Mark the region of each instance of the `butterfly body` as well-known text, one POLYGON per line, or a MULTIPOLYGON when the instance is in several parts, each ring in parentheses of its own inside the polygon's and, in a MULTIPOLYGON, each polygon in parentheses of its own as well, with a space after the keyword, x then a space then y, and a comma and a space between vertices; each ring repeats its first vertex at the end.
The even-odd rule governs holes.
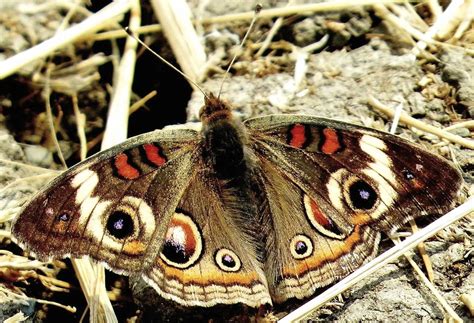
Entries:
POLYGON ((247 171, 248 167, 248 159, 245 155, 244 147, 247 143, 248 139, 244 129, 239 120, 234 119, 232 115, 231 109, 228 104, 216 98, 211 94, 210 98, 206 99, 206 104, 204 105, 200 115, 203 127, 202 132, 202 146, 203 158, 208 165, 212 168, 214 175, 218 178, 227 179, 239 177, 247 171))
POLYGON ((327 119, 297 115, 275 115, 249 119, 242 123, 232 117, 231 108, 223 101, 210 95, 201 111, 202 130, 160 130, 133 138, 118 146, 94 156, 65 172, 39 193, 21 212, 13 227, 14 236, 42 258, 87 255, 104 263, 114 271, 131 275, 142 275, 162 296, 187 306, 207 306, 242 303, 252 306, 311 296, 317 289, 345 276, 375 255, 381 232, 392 232, 408 220, 424 214, 444 212, 450 208, 462 182, 461 174, 445 160, 395 136, 366 128, 327 119))

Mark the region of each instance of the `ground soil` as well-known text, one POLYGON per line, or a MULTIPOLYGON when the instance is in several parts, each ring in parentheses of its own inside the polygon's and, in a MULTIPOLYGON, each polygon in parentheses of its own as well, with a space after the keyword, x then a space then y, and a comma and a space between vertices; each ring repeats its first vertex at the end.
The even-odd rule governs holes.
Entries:
MULTIPOLYGON (((474 58, 459 49, 434 49, 430 57, 414 60, 409 44, 402 42, 393 31, 369 10, 354 10, 313 15, 298 15, 287 18, 274 40, 281 48, 267 51, 261 58, 255 58, 251 45, 261 42, 272 25, 270 20, 259 21, 223 88, 221 96, 232 103, 236 114, 243 118, 276 113, 300 113, 333 118, 388 131, 391 120, 373 110, 367 102, 370 94, 392 107, 402 104, 409 115, 440 128, 474 117, 474 58), (317 41, 328 33, 329 39, 321 50, 304 54, 300 48, 317 41), (304 76, 301 81, 295 82, 296 57, 306 55, 304 76), (333 22, 341 24, 339 30, 329 28, 333 22), (433 80, 427 85, 421 81, 427 78, 433 80)), ((399 259, 344 293, 341 298, 312 314, 312 320, 368 321, 442 321, 444 314, 426 287, 421 284, 406 260, 399 259)), ((46 124, 40 84, 32 80, 33 65, 28 70, 0 81, 0 158, 52 168, 59 168, 46 124)), ((172 124, 198 121, 198 112, 202 103, 200 94, 192 94, 189 86, 181 77, 158 62, 150 64, 153 60, 145 54, 137 60, 137 72, 134 90, 139 98, 155 87, 161 96, 131 118, 129 135, 148 131, 172 124)), ((474 259, 473 220, 469 217, 425 243, 434 265, 436 286, 454 309, 466 321, 474 319, 459 299, 459 295, 474 291, 474 259)), ((122 289, 122 297, 114 303, 121 321, 134 316, 146 321, 161 317, 163 321, 180 318, 218 321, 222 318, 240 320, 255 319, 256 311, 242 306, 189 310, 159 299, 154 291, 139 279, 128 279, 112 274, 108 280, 109 285, 122 289)), ((20 309, 32 316, 31 321, 50 321, 60 317, 78 321, 86 305, 78 288, 67 295, 43 291, 38 283, 31 280, 29 285, 14 282, 30 296, 49 298, 79 307, 78 315, 67 314, 58 308, 41 306, 31 300, 21 305, 0 306, 0 321, 20 309)), ((466 184, 464 198, 472 192, 471 186, 474 182, 474 152, 452 144, 448 145, 435 136, 401 126, 397 133, 456 162, 463 173, 466 184)), ((88 124, 86 131, 89 139, 98 136, 104 124, 108 96, 106 85, 112 78, 110 65, 96 71, 101 77, 79 93, 81 109, 87 116, 88 124)), ((10 56, 33 44, 25 32, 13 32, 11 26, 34 26, 31 16, 15 16, 4 10, 0 16, 1 58, 10 56)), ((207 54, 211 57, 223 46, 228 54, 246 31, 247 22, 204 27, 207 54)), ((56 107, 64 103, 60 140, 70 164, 77 161, 78 142, 68 96, 58 93, 54 97, 56 107)), ((203 17, 252 10, 252 3, 218 0, 201 7, 198 1, 191 3, 192 9, 203 17)), ((16 207, 16 202, 32 195, 45 180, 24 183, 6 191, 0 191, 0 211, 16 207)), ((35 173, 18 166, 5 165, 0 167, 0 182, 2 186, 35 173)), ((37 23, 45 30, 35 34, 45 38, 51 37, 62 14, 48 11, 37 23)), ((218 91, 223 77, 221 73, 210 73, 201 86, 212 93, 218 91)), ((90 47, 82 43, 76 50, 84 55, 105 51, 110 55, 110 46, 101 44, 90 47)), ((304 302, 296 301, 271 309, 272 317, 280 317, 304 302)), ((173 59, 165 38, 159 34, 154 45, 169 59, 173 59)), ((61 272, 60 277, 79 287, 70 268, 61 272)), ((6 239, 1 248, 20 253, 20 249, 6 239)), ((224 54, 216 68, 225 68, 232 55, 224 54)), ((457 128, 455 133, 472 139, 469 128, 457 128)), ((282 5, 281 1, 277 3, 263 2, 264 7, 282 5)), ((152 16, 151 12, 144 6, 144 17, 152 16)), ((391 247, 387 238, 380 249, 391 247)))

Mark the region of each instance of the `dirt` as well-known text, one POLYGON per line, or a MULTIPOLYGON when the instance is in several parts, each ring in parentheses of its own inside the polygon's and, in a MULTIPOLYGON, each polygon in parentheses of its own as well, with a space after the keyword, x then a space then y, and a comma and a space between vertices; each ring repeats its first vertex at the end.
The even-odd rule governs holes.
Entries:
MULTIPOLYGON (((432 58, 414 60, 408 45, 392 37, 391 30, 370 11, 357 10, 286 18, 274 41, 286 46, 266 52, 262 58, 254 59, 251 45, 262 41, 272 24, 267 20, 260 21, 225 83, 221 96, 229 101, 241 119, 275 113, 298 113, 329 117, 388 131, 391 123, 390 119, 374 111, 367 102, 370 94, 392 107, 402 104, 409 115, 438 127, 446 127, 454 122, 471 119, 474 115, 474 59, 459 48, 433 51, 432 58), (329 38, 322 50, 305 54, 301 48, 319 40, 328 33, 329 38), (295 78, 296 61, 303 62, 304 76, 301 80, 295 78)), ((312 320, 343 321, 441 321, 444 317, 443 311, 404 259, 399 259, 344 293, 341 302, 337 301, 312 314, 312 320)), ((0 81, 0 158, 59 169, 56 156, 44 118, 44 107, 41 97, 41 85, 31 80, 36 65, 32 65, 21 74, 0 81)), ((435 285, 463 320, 468 321, 474 319, 459 299, 461 293, 474 293, 474 219, 466 218, 426 243, 435 271, 435 285)), ((161 299, 141 279, 131 278, 128 289, 125 280, 112 274, 108 285, 121 282, 125 297, 116 303, 121 320, 134 315, 136 309, 144 322, 156 316, 172 320, 183 316, 200 320, 213 319, 253 319, 257 311, 241 306, 227 307, 221 306, 211 309, 186 309, 161 299)), ((194 93, 187 108, 185 102, 190 91, 186 83, 157 63, 159 73, 152 73, 145 68, 137 68, 135 90, 139 96, 144 95, 143 87, 156 87, 166 92, 167 86, 173 86, 173 93, 185 93, 179 103, 171 97, 148 103, 148 107, 133 118, 131 134, 169 123, 196 122, 202 101, 200 94, 194 93), (171 117, 166 109, 172 104, 177 113, 171 117)), ((1 60, 51 36, 63 16, 53 10, 44 15, 16 14, 13 4, 0 17, 1 60)), ((456 162, 462 170, 468 192, 474 181, 474 154, 472 150, 444 144, 438 137, 400 126, 396 132, 456 162)), ((92 81, 88 90, 80 94, 83 111, 88 117, 88 139, 99 135, 106 116, 107 83, 111 78, 111 67, 100 68, 101 80, 92 81)), ((205 28, 207 49, 209 57, 223 45, 233 49, 246 31, 247 22, 222 24, 205 28)), ((56 94, 55 102, 64 104, 61 137, 62 145, 68 148, 71 163, 77 160, 78 141, 75 132, 74 119, 67 97, 56 94)), ((208 1, 205 7, 193 1, 192 13, 204 17, 253 10, 251 2, 208 1)), ((34 193, 42 184, 36 181, 23 183, 14 188, 0 191, 0 211, 12 209, 34 193)), ((65 314, 61 309, 41 307, 41 314, 34 316, 36 321, 69 315, 69 320, 78 320, 86 305, 77 289, 67 299, 79 307, 79 314, 65 314)), ((18 166, 0 164, 0 183, 4 186, 14 180, 38 173, 18 166)), ((201 86, 209 92, 217 92, 222 82, 222 74, 211 74, 201 86)), ((281 317, 304 302, 296 301, 272 309, 272 316, 281 317)), ((51 295, 35 283, 30 287, 15 281, 14 286, 21 286, 27 295, 51 295)), ((76 50, 84 55, 92 55, 93 51, 88 44, 80 44, 76 50)), ((472 139, 471 129, 459 128, 452 132, 472 139)), ((19 249, 5 239, 2 248, 19 253, 19 249)), ((285 5, 283 1, 267 1, 262 5, 270 7, 285 5)), ((0 305, 0 315, 12 314, 14 310, 0 305)), ((220 64, 223 69, 230 59, 230 54, 226 54, 220 64)), ((64 275, 77 286, 69 268, 64 275)), ((169 51, 164 39, 159 37, 164 52, 169 51)), ((56 300, 65 300, 60 292, 51 296, 56 300)), ((390 243, 384 242, 381 249, 389 249, 390 243)), ((99 51, 111 49, 99 45, 99 51)), ((4 222, 4 228, 9 229, 9 222, 4 222)), ((81 55, 74 53, 73 57, 78 60, 81 55)), ((30 301, 30 312, 35 303, 30 301)))

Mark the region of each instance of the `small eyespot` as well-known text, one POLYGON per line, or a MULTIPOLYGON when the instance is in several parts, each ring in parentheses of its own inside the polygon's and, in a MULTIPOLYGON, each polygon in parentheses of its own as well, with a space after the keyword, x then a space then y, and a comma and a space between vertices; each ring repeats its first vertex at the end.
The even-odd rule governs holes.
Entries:
POLYGON ((239 258, 236 253, 228 249, 224 248, 222 248, 217 251, 215 255, 215 260, 218 267, 224 271, 229 272, 237 272, 241 267, 241 262, 239 258))
POLYGON ((128 237, 133 234, 134 230, 134 225, 132 217, 128 214, 124 212, 120 211, 115 211, 108 218, 106 227, 108 232, 114 237, 118 239, 123 239, 128 237))
POLYGON ((307 252, 308 248, 307 244, 303 241, 300 240, 295 243, 295 252, 300 255, 305 254, 307 252))
POLYGON ((57 220, 63 222, 68 222, 70 219, 70 215, 68 213, 64 212, 62 213, 57 216, 57 220))
POLYGON ((299 234, 301 235, 297 235, 291 239, 290 244, 290 251, 292 255, 295 259, 303 259, 309 257, 313 252, 313 244, 307 236, 299 234))
POLYGON ((403 171, 402 169, 402 174, 403 174, 405 179, 410 181, 414 179, 415 179, 415 175, 413 173, 406 169, 404 169, 403 171))
POLYGON ((353 207, 356 209, 368 210, 372 208, 375 204, 377 202, 378 196, 376 192, 368 183, 364 181, 359 179, 350 184, 349 189, 349 197, 351 201, 353 207))

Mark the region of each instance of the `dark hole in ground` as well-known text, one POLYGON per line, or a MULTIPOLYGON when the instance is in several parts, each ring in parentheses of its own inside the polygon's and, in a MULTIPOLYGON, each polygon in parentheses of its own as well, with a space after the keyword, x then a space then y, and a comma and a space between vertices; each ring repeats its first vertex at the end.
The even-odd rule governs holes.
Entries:
MULTIPOLYGON (((167 125, 173 124, 177 124, 186 122, 186 106, 191 96, 192 90, 187 81, 175 71, 162 62, 151 53, 143 49, 140 44, 136 52, 140 53, 137 59, 134 79, 132 89, 137 96, 143 97, 153 90, 157 90, 157 95, 146 103, 146 105, 132 115, 129 120, 128 137, 162 128, 167 125)), ((171 63, 171 64, 180 69, 179 65, 174 59, 165 38, 162 33, 157 33, 154 42, 148 45, 171 63)), ((147 4, 142 10, 142 25, 156 23, 152 9, 147 4)), ((101 74, 102 78, 111 84, 113 71, 109 63, 101 69, 101 74)), ((110 46, 109 42, 99 42, 94 45, 94 52, 101 52, 110 53, 110 46)), ((95 12, 99 10, 109 3, 109 1, 97 1, 92 1, 90 9, 95 12)), ((125 41, 123 38, 117 41, 119 48, 123 49, 125 41)), ((143 40, 144 36, 139 37, 143 40)), ((127 18, 122 21, 128 21, 127 18)))
MULTIPOLYGON (((150 52, 146 51, 142 52, 139 48, 140 55, 137 58, 135 70, 135 74, 132 88, 133 92, 141 98, 145 96, 153 90, 157 90, 157 95, 146 103, 146 105, 130 116, 129 122, 128 137, 162 128, 167 125, 173 124, 177 124, 186 122, 186 106, 191 96, 192 90, 187 81, 177 72, 162 62, 150 52)), ((160 47, 165 41, 161 36, 157 41, 150 46, 163 56, 172 64, 178 68, 180 68, 172 56, 160 51, 160 47)), ((111 84, 113 71, 110 63, 100 68, 101 77, 103 81, 111 84)), ((109 53, 108 44, 98 44, 94 45, 94 51, 109 53)), ((118 45, 123 48, 124 41, 122 40, 118 45)))
MULTIPOLYGON (((153 90, 157 90, 157 95, 151 100, 147 102, 146 107, 139 110, 132 115, 129 122, 129 136, 133 136, 141 133, 163 128, 164 126, 172 124, 178 124, 186 122, 186 106, 191 96, 192 90, 187 81, 175 71, 163 63, 157 58, 149 52, 145 52, 137 61, 135 77, 133 85, 133 90, 141 97, 143 97, 153 90)), ((178 68, 180 67, 174 60, 169 62, 178 68)))

